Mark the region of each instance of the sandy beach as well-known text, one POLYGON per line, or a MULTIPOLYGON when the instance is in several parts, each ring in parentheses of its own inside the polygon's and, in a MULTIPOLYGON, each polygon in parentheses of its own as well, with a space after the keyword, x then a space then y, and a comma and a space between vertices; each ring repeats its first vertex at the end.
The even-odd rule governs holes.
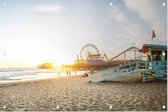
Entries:
POLYGON ((54 111, 58 110, 62 111, 66 110, 77 111, 98 111, 96 110, 103 111, 109 111, 113 110, 122 111, 128 110, 127 111, 137 110, 146 111, 167 111, 167 85, 166 81, 155 81, 147 83, 143 83, 140 79, 139 74, 132 76, 126 78, 120 79, 114 81, 97 83, 89 83, 87 76, 86 78, 80 76, 66 77, 36 81, 32 81, 10 84, 6 84, 0 85, 0 111, 6 110, 21 111, 54 111), (164 105, 166 106, 164 109, 164 105))

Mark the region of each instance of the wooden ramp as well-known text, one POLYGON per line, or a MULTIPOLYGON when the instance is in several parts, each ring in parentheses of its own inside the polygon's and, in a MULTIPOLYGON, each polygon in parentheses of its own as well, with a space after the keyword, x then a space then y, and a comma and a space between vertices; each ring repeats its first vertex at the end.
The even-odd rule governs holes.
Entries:
POLYGON ((95 82, 107 81, 111 80, 115 78, 126 77, 124 76, 132 75, 138 73, 145 72, 149 72, 153 70, 149 70, 148 67, 148 63, 147 61, 139 62, 141 61, 137 61, 135 62, 131 62, 131 63, 118 66, 112 68, 104 69, 106 70, 101 70, 93 72, 89 75, 90 81, 95 82))

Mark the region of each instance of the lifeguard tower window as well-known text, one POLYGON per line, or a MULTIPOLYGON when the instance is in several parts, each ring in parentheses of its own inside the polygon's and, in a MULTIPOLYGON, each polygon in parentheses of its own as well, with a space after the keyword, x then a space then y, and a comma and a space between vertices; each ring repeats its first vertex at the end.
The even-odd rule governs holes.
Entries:
POLYGON ((153 61, 157 60, 161 60, 162 54, 162 52, 160 51, 152 51, 152 55, 153 61))

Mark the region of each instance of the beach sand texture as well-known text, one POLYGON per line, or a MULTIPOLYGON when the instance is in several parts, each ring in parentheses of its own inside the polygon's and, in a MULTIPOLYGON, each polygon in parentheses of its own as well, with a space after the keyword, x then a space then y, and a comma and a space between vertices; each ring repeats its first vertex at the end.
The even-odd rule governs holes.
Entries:
POLYGON ((88 110, 97 111, 97 110, 104 111, 108 111, 115 110, 119 111, 130 110, 136 110, 147 111, 152 110, 156 111, 158 110, 163 111, 167 111, 167 85, 166 81, 155 81, 147 83, 143 83, 140 79, 140 75, 136 75, 125 78, 119 79, 114 81, 97 83, 89 83, 87 77, 83 78, 80 76, 66 77, 37 81, 23 82, 14 84, 6 85, 0 85, 0 110, 8 110, 21 111, 25 110, 32 111, 44 111, 67 110, 76 111, 76 110, 80 111, 85 110, 90 111, 88 110), (164 105, 166 106, 164 109, 164 105))

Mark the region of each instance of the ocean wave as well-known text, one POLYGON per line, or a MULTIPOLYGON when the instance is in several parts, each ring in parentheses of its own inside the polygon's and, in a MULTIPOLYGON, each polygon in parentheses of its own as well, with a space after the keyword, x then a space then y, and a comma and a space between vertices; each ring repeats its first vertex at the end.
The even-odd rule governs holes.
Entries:
MULTIPOLYGON (((0 83, 3 83, 4 81, 7 82, 19 81, 30 80, 42 79, 49 78, 61 77, 68 76, 67 72, 65 70, 59 69, 43 69, 27 68, 16 68, 18 69, 10 68, 6 68, 4 69, 0 69, 0 83)), ((71 75, 78 75, 82 73, 81 71, 79 72, 73 72, 72 70, 71 75)))

